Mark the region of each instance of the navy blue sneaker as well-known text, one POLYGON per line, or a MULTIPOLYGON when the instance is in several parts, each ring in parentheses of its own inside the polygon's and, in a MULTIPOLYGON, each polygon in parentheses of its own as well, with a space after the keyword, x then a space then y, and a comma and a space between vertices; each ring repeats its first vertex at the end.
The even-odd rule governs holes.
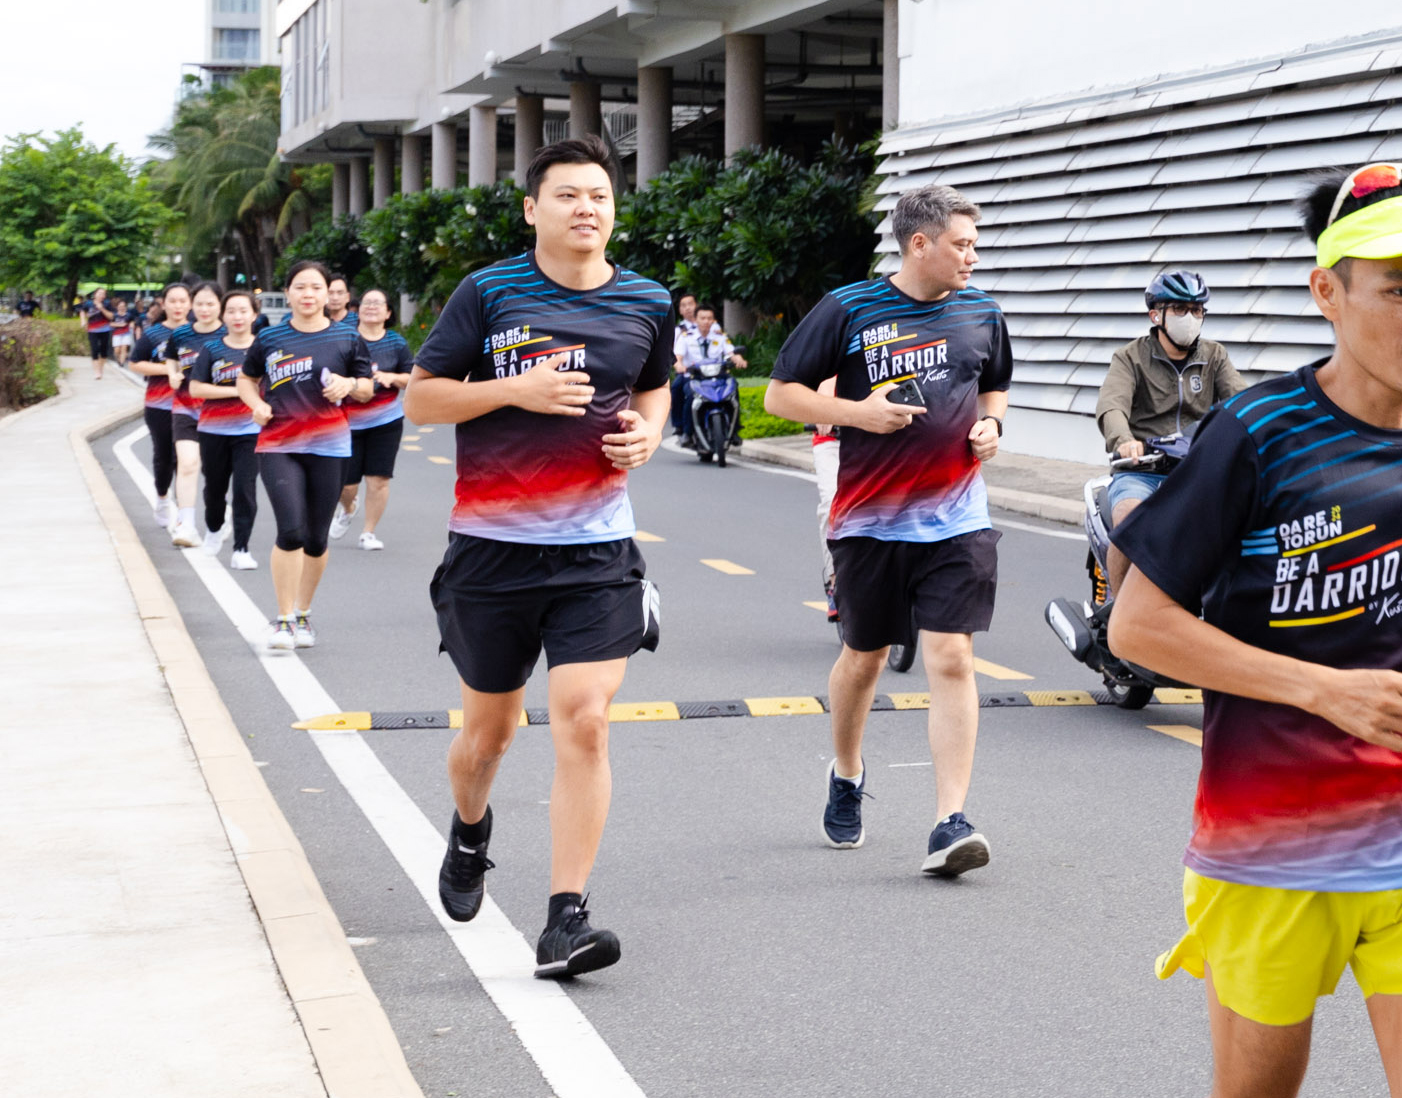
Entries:
POLYGON ((861 799, 869 795, 864 792, 865 776, 864 767, 861 781, 855 782, 837 776, 835 772, 836 760, 829 764, 827 779, 827 803, 823 818, 823 829, 825 840, 829 846, 835 849, 856 849, 864 843, 864 830, 861 820, 861 799))
POLYGON ((921 867, 924 873, 947 877, 954 877, 973 869, 987 865, 990 859, 989 843, 969 822, 962 812, 955 812, 938 823, 929 838, 928 855, 921 867))

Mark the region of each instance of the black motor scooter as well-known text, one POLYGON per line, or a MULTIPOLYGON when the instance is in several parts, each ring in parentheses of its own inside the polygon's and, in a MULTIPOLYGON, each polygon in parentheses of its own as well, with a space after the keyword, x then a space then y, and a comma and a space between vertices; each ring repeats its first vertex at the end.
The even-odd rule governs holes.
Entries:
MULTIPOLYGON (((1101 674, 1112 702, 1124 709, 1140 709, 1149 703, 1158 687, 1182 687, 1180 683, 1115 657, 1107 642, 1108 623, 1113 604, 1108 588, 1106 563, 1113 520, 1108 500, 1109 475, 1090 479, 1084 486, 1085 513, 1084 526, 1089 544, 1086 563, 1090 584, 1090 599, 1078 602, 1063 598, 1053 599, 1045 608, 1045 620, 1075 659, 1101 674)), ((1180 434, 1148 439, 1143 457, 1119 459, 1110 462, 1111 471, 1167 473, 1187 455, 1190 439, 1180 434)))

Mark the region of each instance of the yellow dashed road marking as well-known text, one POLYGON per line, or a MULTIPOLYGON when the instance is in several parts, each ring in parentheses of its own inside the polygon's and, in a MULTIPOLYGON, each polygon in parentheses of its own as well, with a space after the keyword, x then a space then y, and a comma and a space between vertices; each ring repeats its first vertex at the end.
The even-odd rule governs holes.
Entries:
POLYGON ((744 700, 752 716, 769 716, 803 714, 820 714, 825 711, 817 698, 810 696, 796 696, 790 697, 748 698, 744 700))
POLYGON ((828 608, 826 602, 820 601, 804 601, 803 605, 819 611, 826 612, 828 608))
POLYGON ((418 429, 421 434, 433 433, 435 428, 431 426, 423 426, 418 429))
POLYGON ((432 463, 444 465, 449 465, 453 464, 453 459, 437 455, 432 455, 427 458, 432 463))
POLYGON ((988 661, 975 657, 974 662, 974 670, 989 677, 1001 680, 1030 680, 1034 677, 988 661))
POLYGON ((1148 725, 1149 729, 1188 743, 1201 747, 1202 743, 1202 734, 1200 729, 1187 725, 1148 725))
POLYGON ((404 435, 401 442, 411 443, 420 441, 420 435, 404 435))
POLYGON ((1154 691, 1154 696, 1161 704, 1189 704, 1193 705, 1202 704, 1202 692, 1198 689, 1166 688, 1159 688, 1154 691))
POLYGON ((641 530, 635 531, 634 540, 646 543, 650 543, 665 542, 666 538, 641 530))
POLYGON ((418 452, 422 450, 422 447, 418 445, 407 444, 402 446, 405 451, 418 452))
POLYGON ((702 559, 700 562, 727 575, 754 575, 754 571, 730 561, 722 559, 702 559))

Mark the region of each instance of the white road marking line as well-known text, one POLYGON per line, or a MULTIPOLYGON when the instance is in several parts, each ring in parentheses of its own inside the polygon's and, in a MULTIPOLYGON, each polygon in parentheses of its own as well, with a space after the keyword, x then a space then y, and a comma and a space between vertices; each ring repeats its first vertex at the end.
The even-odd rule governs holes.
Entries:
MULTIPOLYGON (((342 785, 377 832, 525 1048, 558 1098, 644 1098, 644 1093, 559 984, 534 979, 534 949, 487 894, 477 917, 469 924, 454 923, 442 910, 435 886, 445 840, 357 732, 311 732, 311 738, 342 785)), ((181 552, 245 641, 299 720, 341 710, 296 653, 266 650, 267 619, 217 559, 194 548, 181 552)), ((144 425, 119 439, 113 451, 139 489, 153 505, 156 498, 151 474, 132 453, 132 444, 148 433, 144 425)))
POLYGON ((1085 534, 1081 532, 1074 533, 1065 531, 1050 529, 1026 523, 1000 518, 995 522, 995 526, 1019 530, 1056 538, 1085 542, 1085 534))
POLYGON ((924 762, 901 763, 893 764, 888 764, 889 768, 929 767, 934 764, 929 761, 924 762))

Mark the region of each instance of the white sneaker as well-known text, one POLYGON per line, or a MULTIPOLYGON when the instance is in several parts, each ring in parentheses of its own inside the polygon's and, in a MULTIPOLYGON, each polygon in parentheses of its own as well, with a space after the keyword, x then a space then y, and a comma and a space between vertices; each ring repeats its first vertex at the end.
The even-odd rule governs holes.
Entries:
POLYGON ((252 570, 257 569, 258 565, 256 561, 247 550, 236 550, 232 553, 230 567, 234 570, 252 570))
POLYGON ((221 531, 208 531, 205 536, 202 545, 203 551, 208 555, 213 556, 217 556, 223 544, 224 537, 221 531))
POLYGON ((316 633, 310 622, 308 614, 299 611, 296 616, 294 625, 295 631, 295 648, 309 648, 314 646, 316 642, 316 633))
POLYGON ((384 549, 384 544, 373 532, 362 532, 359 538, 359 548, 363 550, 380 550, 384 549))
POLYGON ((185 523, 178 523, 171 534, 172 544, 177 547, 184 548, 195 548, 201 544, 201 539, 196 529, 185 523))
POLYGON ((158 527, 169 529, 174 515, 174 510, 168 498, 158 498, 153 510, 153 518, 158 527))
POLYGON ((358 498, 350 510, 346 511, 338 502, 329 531, 331 539, 340 539, 348 532, 351 521, 358 512, 359 504, 358 498))
POLYGON ((296 646, 296 640, 293 620, 280 618, 274 622, 274 629, 267 642, 268 649, 276 650, 293 650, 296 646))

